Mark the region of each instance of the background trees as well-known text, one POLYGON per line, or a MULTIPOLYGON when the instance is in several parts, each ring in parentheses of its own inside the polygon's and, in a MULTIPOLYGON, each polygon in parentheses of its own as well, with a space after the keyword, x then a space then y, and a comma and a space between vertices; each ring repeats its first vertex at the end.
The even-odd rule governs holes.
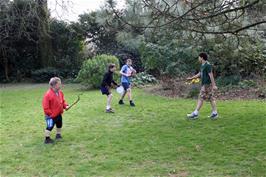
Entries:
POLYGON ((36 78, 45 72, 61 73, 62 77, 76 77, 83 61, 98 54, 109 54, 117 56, 122 64, 125 58, 129 56, 134 59, 135 67, 140 71, 145 71, 157 76, 166 75, 170 77, 179 77, 196 71, 197 65, 196 59, 198 52, 205 51, 209 53, 211 61, 214 65, 217 76, 226 77, 233 75, 239 78, 265 76, 266 68, 266 51, 265 12, 266 2, 262 0, 216 0, 126 0, 126 6, 123 10, 116 8, 117 0, 107 0, 101 10, 89 13, 81 14, 78 21, 69 23, 54 19, 49 16, 46 0, 3 0, 0 4, 0 33, 1 41, 0 46, 1 68, 0 77, 2 81, 20 80, 26 78, 36 78))

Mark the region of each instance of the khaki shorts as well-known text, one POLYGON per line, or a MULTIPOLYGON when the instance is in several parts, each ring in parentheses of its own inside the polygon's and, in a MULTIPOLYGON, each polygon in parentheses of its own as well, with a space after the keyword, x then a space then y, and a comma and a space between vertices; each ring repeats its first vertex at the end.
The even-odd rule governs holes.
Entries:
POLYGON ((203 85, 201 88, 199 96, 199 99, 203 100, 207 100, 210 101, 215 100, 215 95, 214 90, 213 90, 211 85, 203 85))

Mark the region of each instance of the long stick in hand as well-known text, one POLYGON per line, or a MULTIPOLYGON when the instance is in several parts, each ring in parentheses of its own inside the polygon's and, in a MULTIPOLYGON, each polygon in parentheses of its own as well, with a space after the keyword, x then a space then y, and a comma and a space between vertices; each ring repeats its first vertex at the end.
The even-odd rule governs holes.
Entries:
POLYGON ((80 96, 79 94, 77 100, 70 105, 66 111, 68 111, 70 109, 72 109, 70 108, 77 104, 80 100, 80 96))

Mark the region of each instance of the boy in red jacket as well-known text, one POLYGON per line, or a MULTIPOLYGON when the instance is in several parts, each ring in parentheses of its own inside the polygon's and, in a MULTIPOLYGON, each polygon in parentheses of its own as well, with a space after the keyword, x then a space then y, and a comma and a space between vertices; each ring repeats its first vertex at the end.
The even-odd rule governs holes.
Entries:
POLYGON ((61 82, 60 78, 56 77, 52 77, 49 82, 50 88, 45 94, 43 99, 42 104, 44 110, 45 118, 47 126, 45 132, 45 139, 44 144, 50 144, 55 142, 50 137, 51 132, 55 124, 56 126, 56 139, 58 140, 62 138, 61 134, 62 122, 62 116, 64 109, 68 111, 68 105, 64 99, 64 95, 62 91, 60 90, 61 86, 61 82))

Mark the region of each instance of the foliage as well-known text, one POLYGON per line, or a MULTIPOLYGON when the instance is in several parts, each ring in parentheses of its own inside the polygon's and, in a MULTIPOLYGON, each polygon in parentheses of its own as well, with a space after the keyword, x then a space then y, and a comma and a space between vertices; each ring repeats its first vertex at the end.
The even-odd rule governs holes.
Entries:
POLYGON ((132 82, 135 84, 133 85, 141 86, 149 84, 154 84, 158 82, 156 78, 153 76, 144 72, 140 72, 142 73, 137 73, 136 76, 133 77, 132 82))
POLYGON ((248 77, 261 76, 265 76, 266 72, 266 57, 263 53, 263 42, 258 39, 240 38, 239 45, 236 40, 232 38, 228 38, 226 41, 221 38, 217 38, 215 39, 210 39, 207 41, 207 45, 203 46, 208 53, 209 53, 211 62, 215 65, 215 67, 217 74, 223 77, 227 76, 248 77))
MULTIPOLYGON (((32 71, 49 67, 53 67, 63 71, 74 72, 79 70, 84 59, 84 51, 88 49, 92 57, 97 54, 108 54, 116 56, 119 60, 120 64, 124 64, 125 58, 132 57, 134 66, 139 71, 144 71, 155 76, 166 75, 173 78, 180 77, 197 72, 199 68, 197 58, 198 52, 208 52, 210 61, 214 65, 215 76, 224 78, 236 76, 242 79, 251 79, 255 77, 266 77, 266 52, 265 24, 257 25, 265 15, 264 8, 266 4, 261 1, 254 1, 250 2, 240 0, 233 3, 218 1, 213 6, 213 2, 200 3, 196 5, 194 1, 159 1, 144 1, 126 0, 125 9, 116 9, 117 4, 115 0, 106 1, 102 9, 88 13, 81 14, 77 22, 68 23, 50 18, 46 1, 22 0, 11 1, 7 0, 2 0, 0 6, 0 34, 1 40, 0 49, 0 79, 8 81, 13 79, 18 80, 25 77, 31 77, 32 71), (247 24, 254 23, 255 27, 240 29, 247 24), (190 13, 183 13, 191 7, 190 13), (179 19, 180 14, 186 15, 179 19), (192 8, 194 4, 198 7, 192 8), (189 17, 189 20, 184 17, 189 17)), ((223 81, 234 85, 239 81, 223 81)))
POLYGON ((38 37, 38 19, 36 15, 30 9, 36 9, 37 5, 34 1, 26 1, 18 0, 16 1, 5 1, 0 3, 0 57, 1 71, 1 75, 4 75, 5 80, 9 81, 10 77, 18 79, 22 77, 29 77, 32 69, 37 69, 40 65, 41 62, 38 57, 38 43, 37 45, 38 37))
POLYGON ((83 58, 81 52, 83 48, 83 37, 70 25, 64 22, 53 19, 52 21, 48 15, 47 4, 43 1, 38 1, 30 0, 26 1, 20 0, 14 1, 5 1, 0 3, 0 35, 1 39, 0 50, 0 61, 1 75, 0 77, 1 81, 6 80, 21 80, 21 78, 27 78, 31 77, 31 73, 36 70, 49 67, 54 67, 65 72, 66 69, 70 73, 79 69, 83 58))
POLYGON ((112 28, 106 24, 106 22, 102 23, 101 21, 105 18, 105 11, 95 11, 90 13, 86 13, 79 15, 79 20, 78 22, 73 24, 73 25, 78 32, 87 39, 87 43, 95 44, 97 46, 97 50, 98 54, 107 53, 113 53, 114 50, 117 49, 117 43, 115 39, 115 37, 116 31, 112 30, 112 28))
POLYGON ((200 91, 200 87, 198 86, 194 86, 190 87, 188 92, 186 96, 186 98, 191 98, 195 99, 199 97, 198 96, 200 91))
MULTIPOLYGON (((266 72, 265 41, 265 33, 262 26, 258 26, 257 31, 247 30, 241 31, 241 34, 230 35, 230 30, 236 29, 249 23, 260 21, 263 15, 262 6, 266 4, 256 1, 245 13, 245 17, 239 16, 239 14, 230 21, 224 20, 222 14, 227 12, 222 12, 214 16, 215 20, 204 19, 200 20, 200 26, 197 20, 195 21, 196 25, 194 27, 194 16, 189 22, 179 21, 178 17, 180 14, 176 12, 189 8, 187 3, 191 3, 192 7, 194 2, 188 2, 182 5, 174 1, 164 1, 156 3, 152 1, 148 3, 141 1, 137 2, 132 0, 126 1, 126 10, 122 11, 116 10, 114 1, 108 1, 111 7, 115 8, 114 12, 124 24, 123 29, 118 31, 117 39, 121 44, 134 47, 139 46, 142 63, 145 71, 157 75, 167 74, 171 77, 179 77, 189 73, 194 73, 199 67, 197 64, 197 54, 204 51, 208 53, 210 57, 210 61, 213 65, 217 76, 226 76, 237 75, 240 77, 248 77, 251 75, 256 75, 265 76, 266 72), (211 27, 205 28, 211 24, 216 24, 217 28, 211 27), (229 35, 222 35, 225 30, 229 31, 229 35), (213 34, 212 31, 221 31, 222 33, 213 34), (256 17, 252 15, 252 11, 259 15, 256 17), (179 6, 175 10, 171 11, 175 6, 179 6), (188 29, 198 29, 190 31, 188 29), (178 18, 174 21, 172 18, 178 18), (147 28, 144 26, 150 26, 147 28)), ((197 12, 199 18, 208 15, 201 10, 219 7, 212 7, 212 3, 199 4, 199 8, 197 12)), ((226 5, 222 3, 220 5, 229 8, 230 4, 226 5)), ((245 5, 243 1, 237 5, 245 5)), ((187 16, 192 15, 188 12, 187 16)), ((207 14, 211 16, 210 12, 207 14)), ((192 8, 192 11, 196 10, 192 8)))
POLYGON ((84 47, 83 38, 75 29, 75 28, 72 24, 68 24, 64 21, 52 20, 50 24, 50 31, 51 29, 50 35, 52 36, 51 43, 53 51, 53 66, 61 70, 69 70, 69 72, 73 72, 73 70, 79 70, 83 61, 83 56, 81 52, 82 51, 84 47))
POLYGON ((245 89, 246 88, 256 87, 257 86, 256 82, 255 82, 252 80, 244 80, 240 82, 239 85, 240 87, 245 89))
MULTIPOLYGON (((98 88, 99 88, 103 78, 104 73, 107 72, 108 64, 112 64, 111 63, 115 64, 117 69, 119 69, 119 61, 115 56, 107 55, 103 55, 98 55, 92 58, 93 59, 88 59, 85 61, 84 61, 80 71, 79 72, 76 80, 80 82, 87 87, 98 88)), ((117 79, 117 75, 113 77, 117 79)))
POLYGON ((181 41, 176 40, 172 40, 170 41, 165 41, 164 40, 162 44, 150 43, 146 43, 148 44, 143 43, 140 50, 141 50, 142 62, 146 71, 148 72, 155 73, 159 73, 159 75, 164 74, 174 77, 179 77, 184 75, 185 73, 190 72, 195 68, 195 62, 198 60, 195 60, 195 56, 197 56, 194 49, 193 49, 188 45, 181 44, 181 41))
POLYGON ((47 82, 49 81, 51 77, 57 77, 64 78, 66 75, 67 74, 58 69, 51 67, 46 67, 48 68, 44 68, 37 70, 36 70, 31 73, 33 81, 36 82, 42 83, 43 82, 47 82))
POLYGON ((223 77, 219 77, 216 81, 217 85, 220 86, 234 85, 238 85, 241 80, 240 76, 238 75, 231 75, 229 76, 223 77))

